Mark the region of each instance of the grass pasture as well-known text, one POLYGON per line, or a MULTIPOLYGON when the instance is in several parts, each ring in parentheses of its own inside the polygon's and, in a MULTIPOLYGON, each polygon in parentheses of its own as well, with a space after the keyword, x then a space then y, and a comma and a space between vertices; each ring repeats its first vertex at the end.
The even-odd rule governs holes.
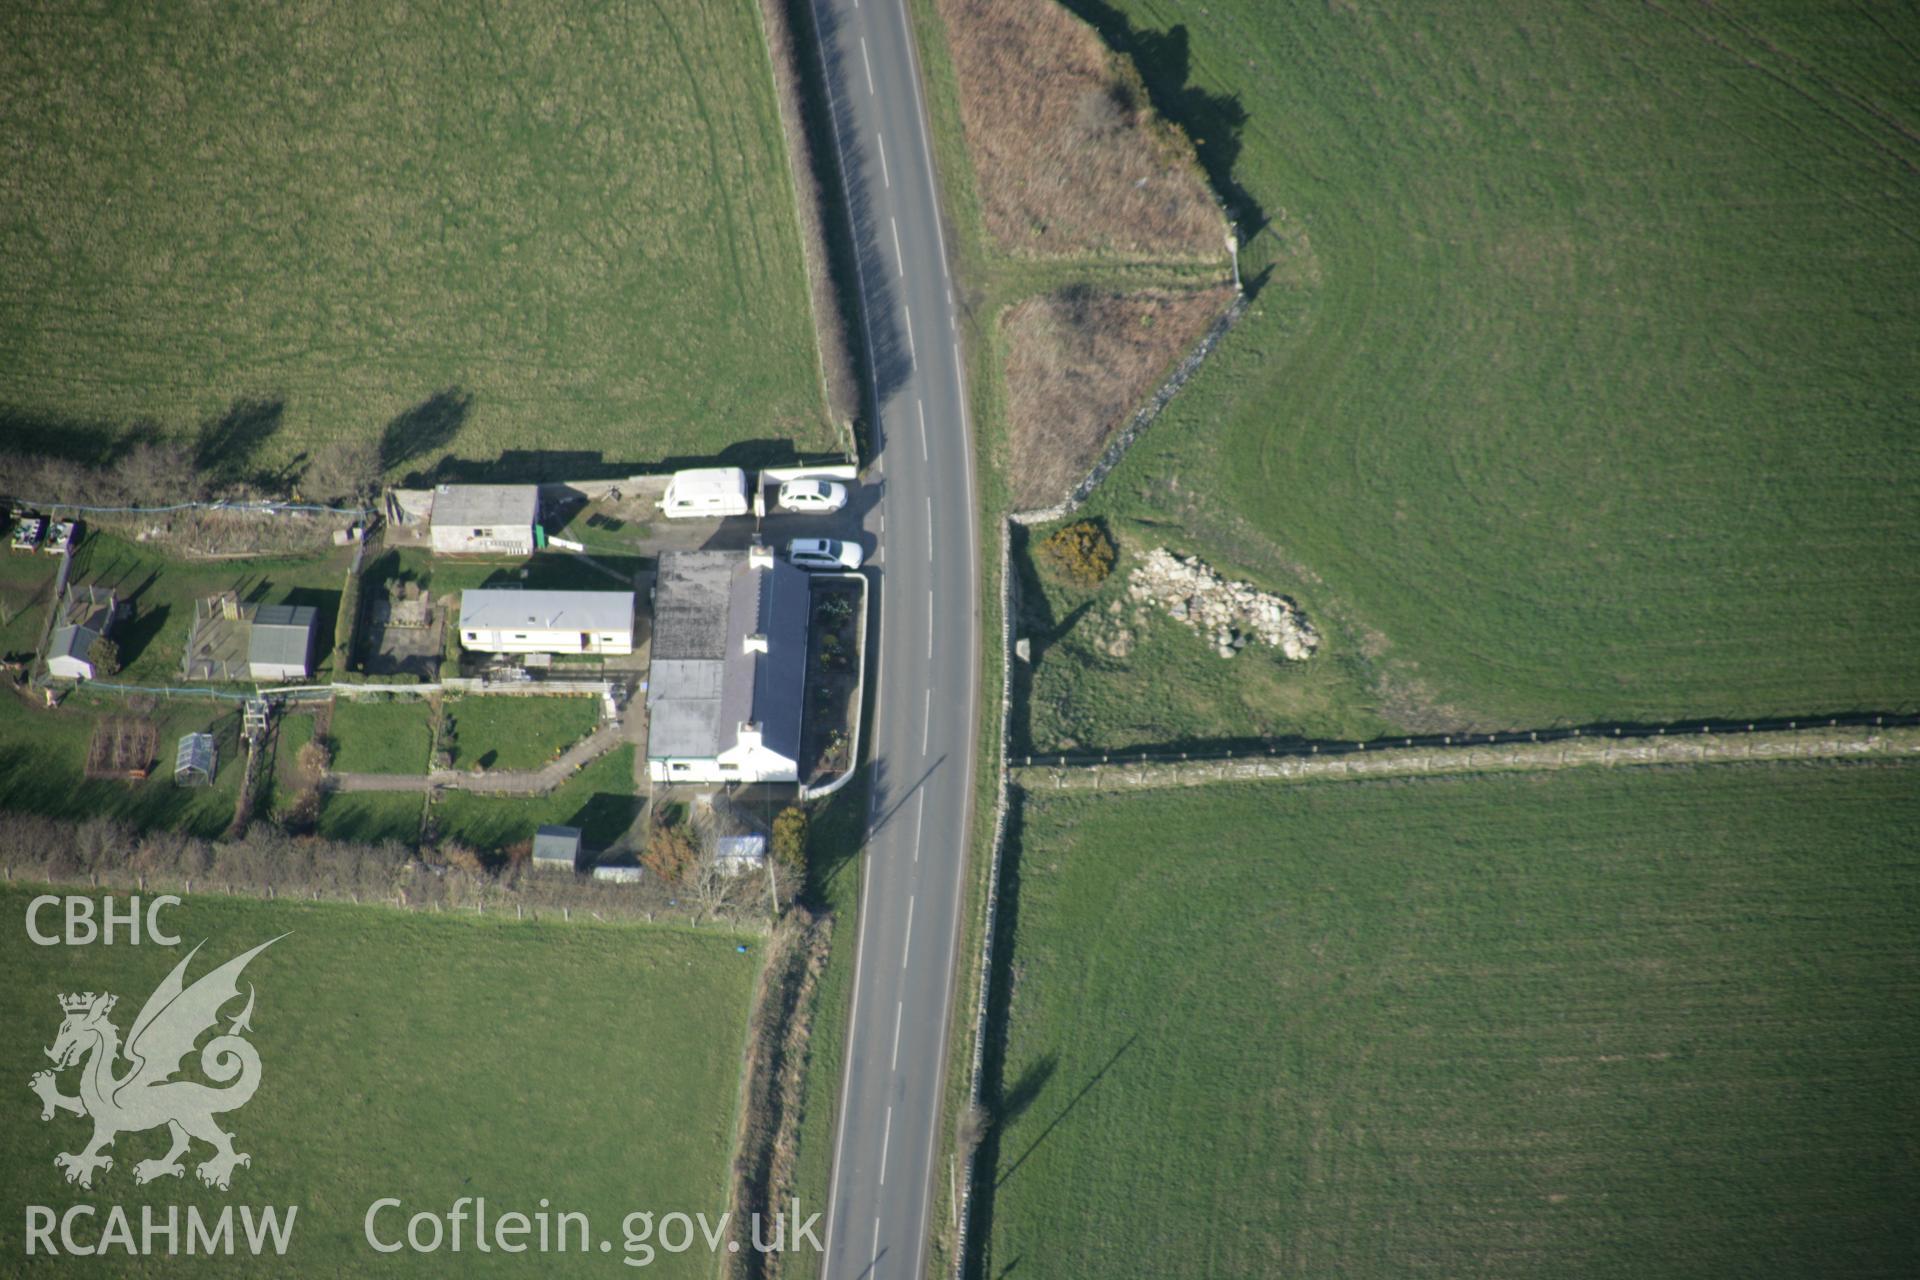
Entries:
POLYGON ((291 475, 308 452, 332 439, 378 437, 391 472, 431 471, 443 458, 492 465, 529 480, 738 448, 757 457, 829 449, 794 200, 764 41, 753 8, 714 0, 611 9, 554 0, 454 16, 435 10, 385 12, 372 26, 359 11, 321 4, 181 11, 134 4, 98 12, 7 6, 0 23, 0 430, 15 447, 103 460, 140 427, 196 439, 216 473, 233 478, 291 475))
MULTIPOLYGON (((1913 12, 1776 2, 1730 9, 1471 3, 1424 11, 1220 0, 1197 10, 1149 0, 1067 0, 1138 62, 1160 112, 1184 126, 1250 236, 1243 267, 1260 287, 1248 316, 1093 499, 1092 514, 1300 599, 1342 659, 1363 669, 1370 709, 1407 728, 1549 724, 1908 707, 1920 693, 1920 659, 1907 623, 1920 614, 1920 362, 1920 238, 1920 29, 1913 12)), ((1254 736, 1264 719, 1252 709, 1222 736, 1254 736)))
MULTIPOLYGON (((637 1208, 717 1214, 725 1205, 745 1023, 761 957, 756 940, 660 927, 531 924, 332 905, 192 897, 166 917, 185 945, 43 948, 30 944, 21 923, 32 889, 5 888, 6 1024, 20 1029, 4 1062, 26 1097, 0 1165, 0 1185, 11 1204, 120 1203, 139 1227, 139 1205, 193 1205, 211 1216, 225 1203, 300 1206, 291 1247, 277 1269, 289 1274, 367 1275, 393 1268, 362 1239, 362 1218, 377 1197, 401 1197, 405 1211, 445 1213, 459 1196, 486 1196, 490 1214, 551 1207, 588 1213, 594 1239, 612 1239, 615 1252, 587 1260, 550 1253, 536 1271, 621 1273, 620 1219, 637 1208), (91 1192, 67 1185, 51 1159, 85 1138, 85 1122, 64 1114, 43 1125, 23 1087, 60 1023, 59 993, 106 989, 122 997, 114 1018, 124 1034, 145 997, 192 944, 207 939, 189 979, 248 947, 284 933, 245 973, 258 992, 252 1035, 264 1068, 258 1094, 222 1120, 251 1158, 226 1194, 202 1187, 193 1175, 136 1186, 132 1163, 165 1150, 164 1133, 122 1134, 91 1192)), ((529 1257, 474 1251, 470 1230, 463 1251, 401 1255, 407 1275, 521 1275, 529 1257)), ((43 1274, 147 1275, 151 1265, 113 1254, 28 1269, 43 1274)), ((714 1265, 705 1250, 656 1257, 647 1275, 711 1276, 714 1265)), ((195 1259, 196 1275, 254 1276, 262 1264, 246 1257, 195 1259)), ((22 1216, 14 1212, 0 1228, 0 1251, 22 1257, 22 1216)))
POLYGON ((1640 1276, 1910 1275, 1920 1243, 1909 1209, 1920 1182, 1910 1155, 1920 1136, 1920 867, 1910 835, 1920 821, 1920 776, 1910 765, 1708 768, 1032 799, 1023 810, 1013 868, 1012 1003, 992 1186, 991 1275, 1031 1262, 1050 1275, 1640 1276))

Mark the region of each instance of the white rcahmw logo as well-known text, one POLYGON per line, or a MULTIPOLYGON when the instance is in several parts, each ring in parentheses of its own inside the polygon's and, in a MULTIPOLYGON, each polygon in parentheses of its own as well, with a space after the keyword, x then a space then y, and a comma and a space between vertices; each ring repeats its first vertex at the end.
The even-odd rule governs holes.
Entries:
POLYGON ((249 962, 279 937, 239 955, 186 987, 182 978, 199 945, 159 984, 134 1020, 123 1049, 118 1028, 108 1019, 119 997, 89 992, 59 998, 65 1016, 53 1046, 46 1050, 55 1070, 35 1072, 29 1083, 42 1102, 41 1120, 50 1120, 57 1110, 92 1118, 94 1135, 79 1152, 58 1154, 53 1161, 71 1183, 90 1188, 95 1170, 111 1170, 114 1161, 105 1152, 119 1134, 166 1126, 172 1144, 163 1157, 138 1161, 134 1168, 136 1183, 185 1174, 181 1159, 195 1138, 214 1147, 213 1154, 195 1170, 203 1183, 226 1191, 236 1166, 251 1164, 249 1155, 233 1150, 233 1134, 221 1130, 214 1117, 245 1105, 258 1089, 261 1073, 258 1051, 240 1034, 249 1030, 255 992, 249 983, 245 1008, 199 1051, 199 1071, 222 1087, 173 1078, 204 1031, 217 1026, 221 1008, 239 996, 239 977, 249 962), (77 1065, 81 1069, 77 1097, 60 1094, 54 1073, 77 1065), (123 1055, 132 1066, 116 1077, 114 1066, 123 1055))

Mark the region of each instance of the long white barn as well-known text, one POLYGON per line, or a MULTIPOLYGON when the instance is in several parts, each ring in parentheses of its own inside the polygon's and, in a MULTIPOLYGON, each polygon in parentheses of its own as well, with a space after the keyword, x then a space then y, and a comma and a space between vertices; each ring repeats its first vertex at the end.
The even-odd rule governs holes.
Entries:
POLYGON ((624 655, 632 653, 634 634, 634 593, 626 592, 563 591, 475 588, 462 591, 460 631, 463 646, 472 651, 503 653, 566 653, 624 655))

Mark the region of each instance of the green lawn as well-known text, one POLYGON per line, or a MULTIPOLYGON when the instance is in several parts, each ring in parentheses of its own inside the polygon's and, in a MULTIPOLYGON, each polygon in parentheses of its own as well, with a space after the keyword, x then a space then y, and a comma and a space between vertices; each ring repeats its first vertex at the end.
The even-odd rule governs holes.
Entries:
POLYGON ((986 1274, 1284 1276, 1910 1276, 1920 1245, 1911 1205, 1919 1192, 1920 1090, 1913 1067, 1920 1044, 1920 769, 1886 766, 1714 766, 1710 768, 1034 798, 1021 815, 1006 883, 1014 981, 986 1274))
POLYGON ((594 697, 482 696, 449 699, 444 708, 456 746, 452 753, 454 768, 467 768, 478 763, 491 771, 538 769, 592 731, 600 719, 600 702, 594 697))
POLYGON ((99 816, 118 818, 142 827, 173 827, 207 837, 220 835, 232 821, 245 759, 240 737, 240 703, 197 699, 153 700, 151 705, 101 695, 71 694, 58 709, 47 710, 8 692, 0 692, 0 810, 18 810, 78 820, 99 816), (88 746, 100 717, 123 714, 153 721, 158 732, 149 777, 145 781, 87 780, 85 773, 88 746), (213 731, 218 745, 218 769, 214 786, 178 787, 173 781, 173 764, 179 738, 188 732, 213 731))
MULTIPOLYGON (((3 1064, 19 1090, 0 1185, 12 1205, 121 1204, 139 1230, 140 1206, 298 1205, 292 1248, 278 1269, 287 1274, 363 1275, 398 1268, 410 1275, 620 1274, 622 1217, 637 1209, 719 1213, 725 1206, 746 1017, 761 960, 755 939, 666 928, 521 923, 340 906, 193 897, 163 918, 183 939, 182 947, 33 947, 19 926, 5 930, 6 1024, 19 1029, 3 1064), (247 948, 284 933, 244 974, 257 993, 250 1038, 264 1066, 259 1093, 220 1121, 252 1159, 225 1194, 202 1187, 192 1174, 137 1187, 131 1165, 165 1150, 164 1133, 125 1133, 114 1144, 115 1165, 88 1192, 65 1184, 51 1159, 84 1139, 85 1122, 65 1114, 43 1125, 25 1086, 61 1021, 60 993, 103 989, 121 996, 112 1019, 125 1033, 147 994, 194 943, 207 940, 189 979, 247 948), (594 1240, 612 1239, 615 1251, 592 1262, 474 1252, 470 1224, 463 1251, 382 1259, 362 1240, 363 1215, 383 1195, 403 1199, 404 1214, 443 1213, 461 1196, 486 1197, 489 1214, 571 1210, 589 1214, 594 1240)), ((683 1255, 659 1254, 647 1275, 712 1276, 713 1263, 704 1246, 683 1255)), ((45 1274, 150 1274, 116 1253, 107 1260, 56 1261, 45 1274)), ((230 1277, 261 1273, 247 1257, 195 1260, 194 1273, 230 1277)), ((21 1258, 23 1217, 15 1211, 0 1226, 0 1252, 21 1258)), ((18 922, 32 889, 0 889, 8 916, 18 922)))
POLYGON ((379 773, 424 775, 428 770, 431 745, 430 709, 424 698, 404 697, 390 701, 334 699, 329 735, 334 744, 332 768, 341 773, 379 773))
POLYGON ((137 422, 196 437, 221 475, 283 474, 318 443, 349 436, 381 438, 396 475, 429 468, 443 458, 508 465, 519 480, 740 447, 762 457, 834 447, 822 406, 793 192, 763 36, 753 8, 719 0, 614 8, 549 0, 532 5, 382 14, 311 4, 181 12, 129 5, 96 12, 8 7, 0 15, 0 108, 10 160, 0 174, 0 425, 17 446, 104 458, 137 422))
POLYGON ((298 760, 299 751, 313 739, 315 720, 312 714, 282 714, 274 723, 272 774, 268 782, 267 800, 263 816, 280 817, 301 788, 298 760))
POLYGON ((9 552, 0 556, 0 655, 30 654, 37 648, 52 600, 52 588, 58 573, 58 559, 46 555, 9 552))
POLYGON ((463 791, 447 791, 436 800, 432 815, 443 836, 454 838, 482 851, 499 851, 532 838, 538 826, 552 823, 581 828, 584 846, 591 851, 603 850, 628 829, 637 812, 633 746, 626 744, 584 766, 558 788, 543 796, 496 796, 463 791))
POLYGON ((373 843, 394 840, 411 845, 419 842, 424 796, 418 792, 334 792, 326 795, 321 807, 318 825, 319 834, 329 839, 373 843))
POLYGON ((192 561, 162 556, 140 545, 108 533, 89 534, 76 552, 70 580, 74 586, 93 584, 114 590, 121 601, 134 607, 132 617, 116 626, 113 637, 120 649, 122 669, 114 681, 151 687, 183 686, 182 663, 195 614, 195 602, 223 591, 234 591, 242 602, 314 606, 317 613, 316 637, 310 658, 318 675, 327 672, 340 601, 351 560, 351 552, 337 551, 321 556, 297 558, 251 558, 228 561, 192 561))
MULTIPOLYGON (((1090 504, 1127 536, 1201 552, 1222 569, 1298 597, 1330 637, 1322 659, 1357 672, 1351 718, 1407 725, 1514 725, 1912 706, 1920 691, 1920 656, 1906 623, 1920 613, 1920 361, 1920 238, 1920 26, 1913 11, 1771 1, 1738 9, 1470 3, 1425 11, 1221 0, 1198 9, 1145 0, 1070 0, 1139 60, 1160 108, 1190 132, 1246 225, 1265 219, 1242 264, 1262 287, 1247 318, 1090 504)), ((1217 708, 1171 725, 1230 737, 1314 724, 1317 708, 1295 718, 1284 681, 1243 710, 1203 689, 1189 696, 1217 708)), ((1135 733, 1122 704, 1070 734, 1135 733)), ((1154 661, 1152 678, 1186 679, 1178 661, 1154 661)), ((1186 670, 1212 669, 1197 639, 1186 670)), ((1066 673, 1055 695, 1077 694, 1081 676, 1066 673)))

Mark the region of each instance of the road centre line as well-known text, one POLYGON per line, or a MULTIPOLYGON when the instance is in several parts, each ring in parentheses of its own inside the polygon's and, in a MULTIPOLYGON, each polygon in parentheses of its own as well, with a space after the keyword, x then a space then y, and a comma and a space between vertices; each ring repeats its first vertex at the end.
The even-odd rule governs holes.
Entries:
POLYGON ((876 141, 878 145, 879 156, 883 173, 883 184, 890 189, 890 179, 884 146, 884 138, 876 130, 876 141))
POLYGON ((904 1000, 896 1005, 896 1021, 893 1038, 892 1057, 889 1070, 897 1070, 897 1063, 900 1031, 902 1020, 904 1000))
POLYGON ((903 304, 903 315, 905 319, 905 326, 909 344, 910 361, 917 369, 917 352, 912 325, 910 307, 903 304))
POLYGON ((925 798, 925 791, 923 787, 919 793, 919 802, 917 810, 915 835, 914 840, 914 860, 916 864, 919 859, 924 816, 925 798))
POLYGON ((885 1125, 883 1129, 883 1143, 880 1162, 879 1185, 883 1186, 885 1182, 887 1158, 890 1142, 890 1131, 892 1107, 888 1106, 886 1114, 885 1125))
POLYGON ((934 537, 934 528, 931 496, 926 499, 929 557, 932 561, 934 537))
POLYGON ((903 947, 902 968, 903 972, 907 968, 911 945, 911 937, 915 899, 915 895, 910 895, 903 947))
POLYGON ((931 660, 933 655, 933 641, 934 607, 933 592, 930 587, 928 593, 929 604, 928 641, 927 649, 928 653, 928 659, 931 660))
POLYGON ((928 450, 926 424, 923 399, 917 399, 916 406, 919 420, 920 434, 920 440, 922 447, 923 461, 928 460, 928 450))
POLYGON ((923 715, 923 745, 922 752, 924 758, 928 748, 930 725, 930 714, 931 686, 926 690, 925 707, 923 715))
POLYGON ((896 219, 890 215, 890 222, 898 266, 898 275, 904 279, 904 258, 901 248, 901 244, 896 219))
POLYGON ((870 96, 874 96, 875 88, 867 41, 865 37, 861 35, 860 39, 867 84, 870 96))

